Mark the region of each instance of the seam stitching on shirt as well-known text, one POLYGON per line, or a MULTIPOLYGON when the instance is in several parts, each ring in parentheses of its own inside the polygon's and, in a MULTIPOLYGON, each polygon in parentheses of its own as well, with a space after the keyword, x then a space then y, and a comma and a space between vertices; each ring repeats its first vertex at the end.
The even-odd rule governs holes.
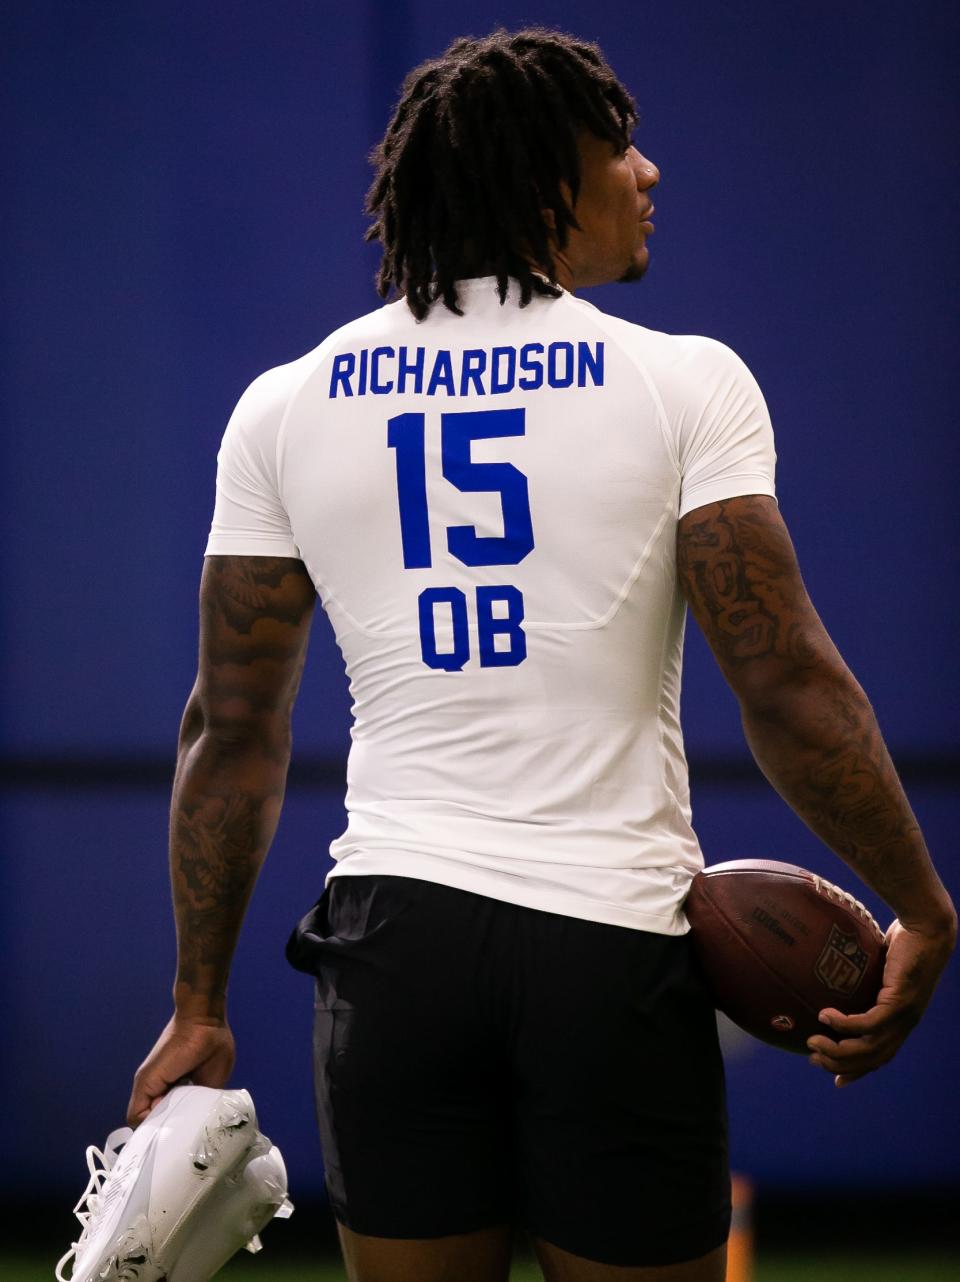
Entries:
MULTIPOLYGON (((682 476, 679 455, 678 443, 671 436, 668 416, 658 389, 646 364, 641 358, 617 332, 616 328, 603 323, 608 319, 605 314, 597 309, 592 309, 594 322, 612 341, 638 372, 656 408, 658 426, 677 475, 678 489, 682 476)), ((570 299, 571 303, 576 304, 578 300, 570 299)))

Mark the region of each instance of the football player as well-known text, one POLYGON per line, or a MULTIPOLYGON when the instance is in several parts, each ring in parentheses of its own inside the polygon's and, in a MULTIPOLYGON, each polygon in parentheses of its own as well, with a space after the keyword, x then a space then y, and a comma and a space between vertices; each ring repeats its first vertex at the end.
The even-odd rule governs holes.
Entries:
POLYGON ((172 809, 171 858, 179 949, 174 1016, 136 1075, 129 1113, 135 1123, 178 1078, 225 1083, 235 1055, 226 1015, 227 971, 245 907, 280 814, 290 747, 290 718, 317 595, 336 630, 354 696, 346 823, 324 894, 290 940, 290 960, 316 977, 316 1085, 329 1193, 353 1282, 499 1282, 507 1277, 513 1225, 529 1231, 548 1282, 721 1282, 730 1211, 723 1081, 712 1004, 691 957, 682 901, 702 858, 691 816, 679 714, 681 647, 688 602, 739 701, 750 747, 775 788, 896 914, 881 1001, 862 1017, 831 1016, 812 1057, 845 1083, 887 1062, 926 1006, 952 945, 957 924, 865 698, 810 605, 774 494, 774 441, 764 399, 745 364, 719 341, 662 334, 602 313, 577 296, 583 286, 641 279, 648 265, 658 167, 634 146, 635 104, 594 45, 541 29, 460 41, 410 74, 379 150, 368 206, 383 253, 379 290, 398 299, 336 331, 305 356, 259 377, 241 398, 224 437, 202 584, 199 675, 184 716, 172 809))

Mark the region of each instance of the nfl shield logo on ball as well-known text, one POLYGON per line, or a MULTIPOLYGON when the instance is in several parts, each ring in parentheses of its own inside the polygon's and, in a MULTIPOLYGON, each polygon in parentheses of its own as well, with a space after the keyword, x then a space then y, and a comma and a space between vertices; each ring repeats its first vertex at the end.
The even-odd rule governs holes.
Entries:
POLYGON ((866 968, 867 956, 855 934, 846 933, 834 924, 831 928, 828 940, 815 966, 815 974, 827 988, 844 995, 851 995, 860 983, 866 968))
POLYGON ((792 1017, 786 1014, 780 1014, 771 1018, 770 1024, 777 1032, 791 1032, 795 1027, 795 1022, 792 1017))

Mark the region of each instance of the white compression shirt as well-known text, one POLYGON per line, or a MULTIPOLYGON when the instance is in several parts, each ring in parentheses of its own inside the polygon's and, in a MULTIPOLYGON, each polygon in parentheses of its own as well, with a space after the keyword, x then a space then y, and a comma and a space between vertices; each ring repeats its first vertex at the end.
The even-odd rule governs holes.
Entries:
POLYGON ((301 557, 332 622, 350 679, 354 720, 348 770, 346 831, 331 845, 335 875, 392 874, 424 879, 555 913, 668 934, 687 930, 681 902, 703 858, 693 830, 679 712, 684 610, 674 565, 677 520, 692 509, 733 496, 774 493, 774 441, 764 398, 744 364, 724 345, 704 337, 663 335, 610 316, 567 293, 520 308, 513 292, 501 306, 493 277, 460 282, 461 318, 438 302, 418 325, 402 299, 348 324, 302 358, 261 375, 243 395, 228 425, 218 459, 217 498, 207 555, 301 557))

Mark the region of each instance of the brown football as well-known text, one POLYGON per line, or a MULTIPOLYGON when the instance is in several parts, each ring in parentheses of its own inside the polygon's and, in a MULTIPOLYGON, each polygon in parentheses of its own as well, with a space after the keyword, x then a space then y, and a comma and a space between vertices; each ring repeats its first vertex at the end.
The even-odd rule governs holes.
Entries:
POLYGON ((740 860, 710 866, 695 876, 685 906, 695 947, 719 1009, 746 1031, 765 1042, 799 1053, 807 1053, 806 1041, 813 1033, 830 1033, 817 1017, 827 1006, 851 1015, 873 1007, 881 984, 885 950, 884 933, 866 908, 848 893, 803 868, 768 860, 740 860))

